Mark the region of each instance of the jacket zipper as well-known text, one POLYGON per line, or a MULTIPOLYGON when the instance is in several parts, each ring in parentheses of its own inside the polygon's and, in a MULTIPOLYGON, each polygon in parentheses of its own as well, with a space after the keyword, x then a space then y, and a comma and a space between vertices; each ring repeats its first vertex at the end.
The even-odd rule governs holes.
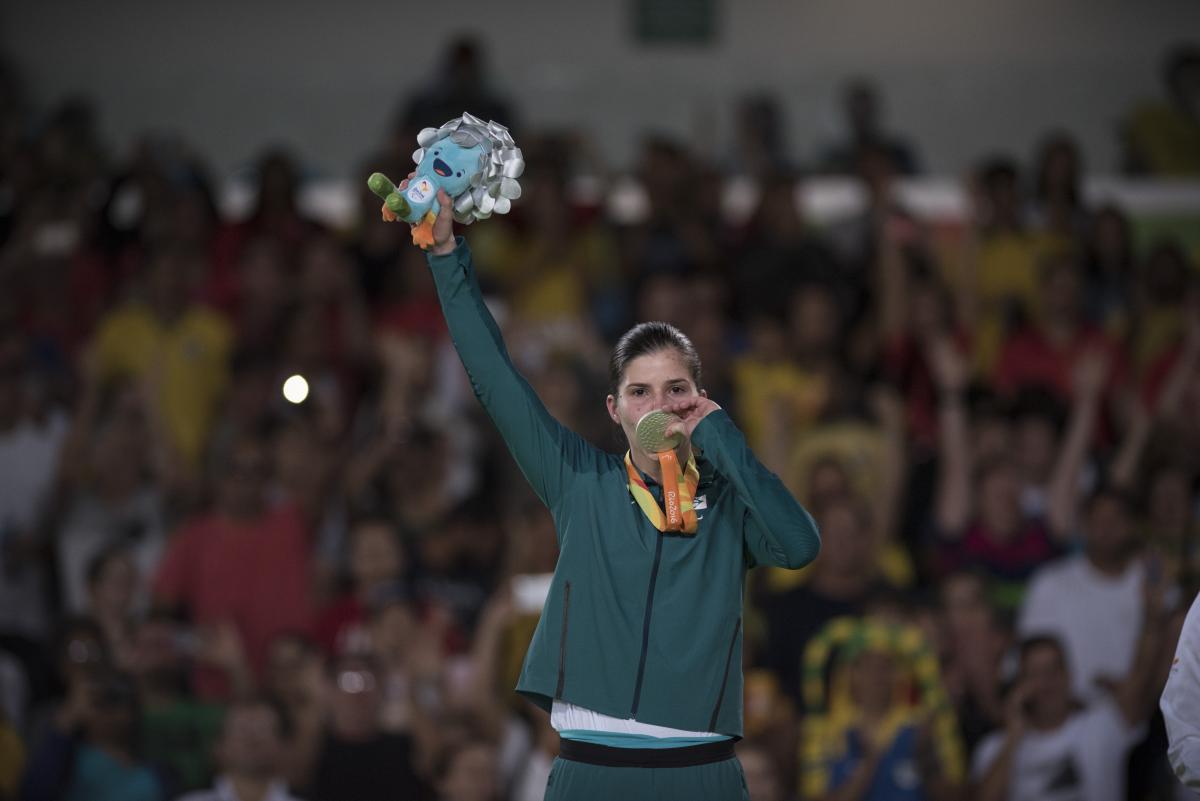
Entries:
POLYGON ((739 618, 736 622, 730 642, 721 685, 717 700, 711 718, 708 731, 715 731, 719 712, 721 708, 728 678, 731 661, 738 634, 740 630, 741 619, 739 618))
POLYGON ((560 643, 559 668, 555 698, 561 699, 565 682, 566 649, 569 619, 569 611, 571 584, 568 580, 564 586, 563 612, 562 621, 560 643))
POLYGON ((654 561, 648 587, 641 650, 630 716, 635 718, 639 705, 648 649, 654 592, 661 559, 664 535, 659 533, 656 538, 656 545, 654 561))

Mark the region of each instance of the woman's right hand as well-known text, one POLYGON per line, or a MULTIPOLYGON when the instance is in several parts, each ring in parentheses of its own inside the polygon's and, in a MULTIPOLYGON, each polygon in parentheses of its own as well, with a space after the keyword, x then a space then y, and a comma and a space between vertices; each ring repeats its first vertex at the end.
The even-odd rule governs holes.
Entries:
POLYGON ((453 251, 457 245, 453 232, 453 201, 444 190, 438 189, 437 198, 440 208, 433 226, 434 243, 430 251, 435 255, 447 255, 453 251))
MULTIPOLYGON (((433 227, 434 243, 430 250, 433 255, 447 255, 455 250, 456 242, 453 233, 453 201, 444 190, 439 189, 437 195, 439 211, 433 227)), ((409 182, 416 174, 415 169, 397 186, 398 191, 403 192, 407 187, 409 182)))

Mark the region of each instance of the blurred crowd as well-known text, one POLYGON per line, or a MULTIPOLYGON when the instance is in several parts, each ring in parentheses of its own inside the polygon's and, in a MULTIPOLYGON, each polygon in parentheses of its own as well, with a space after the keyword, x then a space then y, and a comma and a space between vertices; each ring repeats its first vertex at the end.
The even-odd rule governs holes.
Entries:
MULTIPOLYGON (((1032 158, 987 154, 963 179, 970 205, 966 220, 924 220, 897 200, 895 180, 921 172, 919 147, 887 129, 876 90, 860 81, 845 89, 846 136, 812 164, 792 164, 779 106, 768 96, 745 99, 728 160, 703 161, 671 137, 647 135, 633 174, 649 201, 643 220, 620 222, 577 180, 613 181, 581 131, 527 129, 508 101, 482 82, 478 45, 462 40, 448 52, 438 94, 402 102, 390 130, 353 179, 363 189, 356 224, 343 231, 306 216, 298 202, 303 163, 282 149, 261 154, 252 210, 242 219, 223 218, 201 143, 156 135, 120 145, 100 141, 97 110, 86 101, 31 98, 11 64, 0 73, 0 798, 36 801, 540 800, 558 742, 546 716, 511 693, 540 606, 537 578, 555 568, 554 528, 479 408, 448 340, 423 254, 409 243, 407 226, 383 223, 365 176, 408 174, 417 130, 469 112, 510 124, 529 164, 513 214, 464 229, 514 359, 556 417, 604 449, 622 448, 603 412, 607 348, 635 320, 668 320, 691 336, 703 359, 705 387, 820 523, 823 552, 805 571, 753 570, 747 595, 744 769, 754 799, 1165 799, 1178 797, 1156 708, 1181 617, 1200 585, 1200 239, 1141 224, 1119 205, 1086 202, 1082 157, 1069 132, 1050 132, 1032 158), (818 227, 804 218, 794 188, 814 173, 853 176, 868 199, 863 211, 818 227), (732 222, 721 208, 722 185, 736 174, 758 187, 754 213, 732 222)), ((1168 59, 1162 99, 1128 112, 1120 132, 1127 170, 1150 177, 1200 175, 1200 50, 1183 48, 1168 59)))

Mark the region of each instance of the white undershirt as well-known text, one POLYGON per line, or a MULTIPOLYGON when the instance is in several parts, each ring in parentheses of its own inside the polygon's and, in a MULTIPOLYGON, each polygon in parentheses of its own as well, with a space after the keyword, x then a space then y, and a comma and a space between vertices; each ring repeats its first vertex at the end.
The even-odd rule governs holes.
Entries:
POLYGON ((712 732, 690 731, 640 722, 632 718, 622 719, 602 714, 564 701, 553 700, 550 725, 557 731, 590 731, 623 734, 639 734, 657 738, 680 737, 700 738, 723 736, 712 732))

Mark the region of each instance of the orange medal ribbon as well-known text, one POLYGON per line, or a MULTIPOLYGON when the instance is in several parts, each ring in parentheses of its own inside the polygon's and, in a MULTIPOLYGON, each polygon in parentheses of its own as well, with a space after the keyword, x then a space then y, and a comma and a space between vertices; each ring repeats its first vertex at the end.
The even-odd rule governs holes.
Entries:
POLYGON ((693 504, 695 493, 699 480, 699 474, 694 455, 690 456, 685 470, 681 470, 675 451, 671 449, 656 454, 660 464, 663 482, 665 514, 634 466, 628 451, 625 457, 630 493, 651 523, 660 531, 673 531, 694 535, 698 528, 698 520, 693 504))

